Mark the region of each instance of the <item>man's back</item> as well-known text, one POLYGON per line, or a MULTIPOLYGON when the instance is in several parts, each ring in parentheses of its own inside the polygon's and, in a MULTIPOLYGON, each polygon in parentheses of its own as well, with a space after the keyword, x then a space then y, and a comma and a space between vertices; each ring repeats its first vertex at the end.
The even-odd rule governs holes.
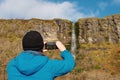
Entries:
POLYGON ((9 80, 54 80, 55 77, 64 75, 65 74, 71 71, 74 67, 75 63, 74 59, 72 55, 68 50, 65 50, 61 52, 61 57, 62 55, 63 60, 52 60, 38 52, 34 51, 24 51, 21 53, 15 58, 10 61, 7 67, 8 79, 9 80), (40 54, 35 54, 38 53, 40 54))

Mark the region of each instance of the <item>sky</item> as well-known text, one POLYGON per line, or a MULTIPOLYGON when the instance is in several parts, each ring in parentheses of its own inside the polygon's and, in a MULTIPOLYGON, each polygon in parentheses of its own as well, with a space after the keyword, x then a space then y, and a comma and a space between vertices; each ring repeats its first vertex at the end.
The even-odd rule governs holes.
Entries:
POLYGON ((76 21, 81 18, 96 17, 100 18, 111 15, 116 14, 120 14, 120 0, 0 0, 0 19, 29 19, 33 18, 46 19, 52 19, 57 18, 68 19, 72 21, 76 21))

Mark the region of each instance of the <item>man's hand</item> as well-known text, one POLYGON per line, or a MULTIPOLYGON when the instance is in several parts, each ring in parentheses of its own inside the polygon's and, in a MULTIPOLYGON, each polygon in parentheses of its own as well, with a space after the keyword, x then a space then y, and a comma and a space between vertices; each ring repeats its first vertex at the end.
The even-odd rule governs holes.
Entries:
POLYGON ((66 50, 66 47, 61 43, 63 42, 57 41, 56 40, 56 45, 60 51, 62 51, 66 50))

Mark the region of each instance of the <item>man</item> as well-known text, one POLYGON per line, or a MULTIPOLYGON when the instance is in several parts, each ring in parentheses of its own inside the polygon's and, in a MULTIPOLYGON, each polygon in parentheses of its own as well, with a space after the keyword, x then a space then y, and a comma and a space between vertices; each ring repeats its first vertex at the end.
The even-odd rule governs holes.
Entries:
POLYGON ((67 50, 66 49, 64 45, 59 41, 56 41, 56 45, 60 51, 61 53, 61 57, 62 55, 63 60, 53 60, 48 58, 47 56, 43 55, 42 50, 43 52, 44 43, 43 39, 39 32, 35 31, 29 31, 23 38, 22 43, 23 49, 24 51, 19 54, 16 58, 14 58, 8 63, 7 68, 7 72, 8 80, 54 80, 54 78, 58 77, 56 76, 61 76, 69 72, 73 69, 75 65, 75 61, 71 53, 67 50))

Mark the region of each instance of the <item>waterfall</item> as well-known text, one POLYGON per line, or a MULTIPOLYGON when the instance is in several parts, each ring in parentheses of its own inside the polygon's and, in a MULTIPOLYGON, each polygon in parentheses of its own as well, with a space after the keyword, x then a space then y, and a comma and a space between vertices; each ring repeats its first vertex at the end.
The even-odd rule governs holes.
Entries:
POLYGON ((71 42, 71 51, 73 54, 73 55, 75 59, 76 49, 76 39, 75 30, 75 26, 73 22, 72 24, 72 33, 71 37, 72 35, 71 42))

